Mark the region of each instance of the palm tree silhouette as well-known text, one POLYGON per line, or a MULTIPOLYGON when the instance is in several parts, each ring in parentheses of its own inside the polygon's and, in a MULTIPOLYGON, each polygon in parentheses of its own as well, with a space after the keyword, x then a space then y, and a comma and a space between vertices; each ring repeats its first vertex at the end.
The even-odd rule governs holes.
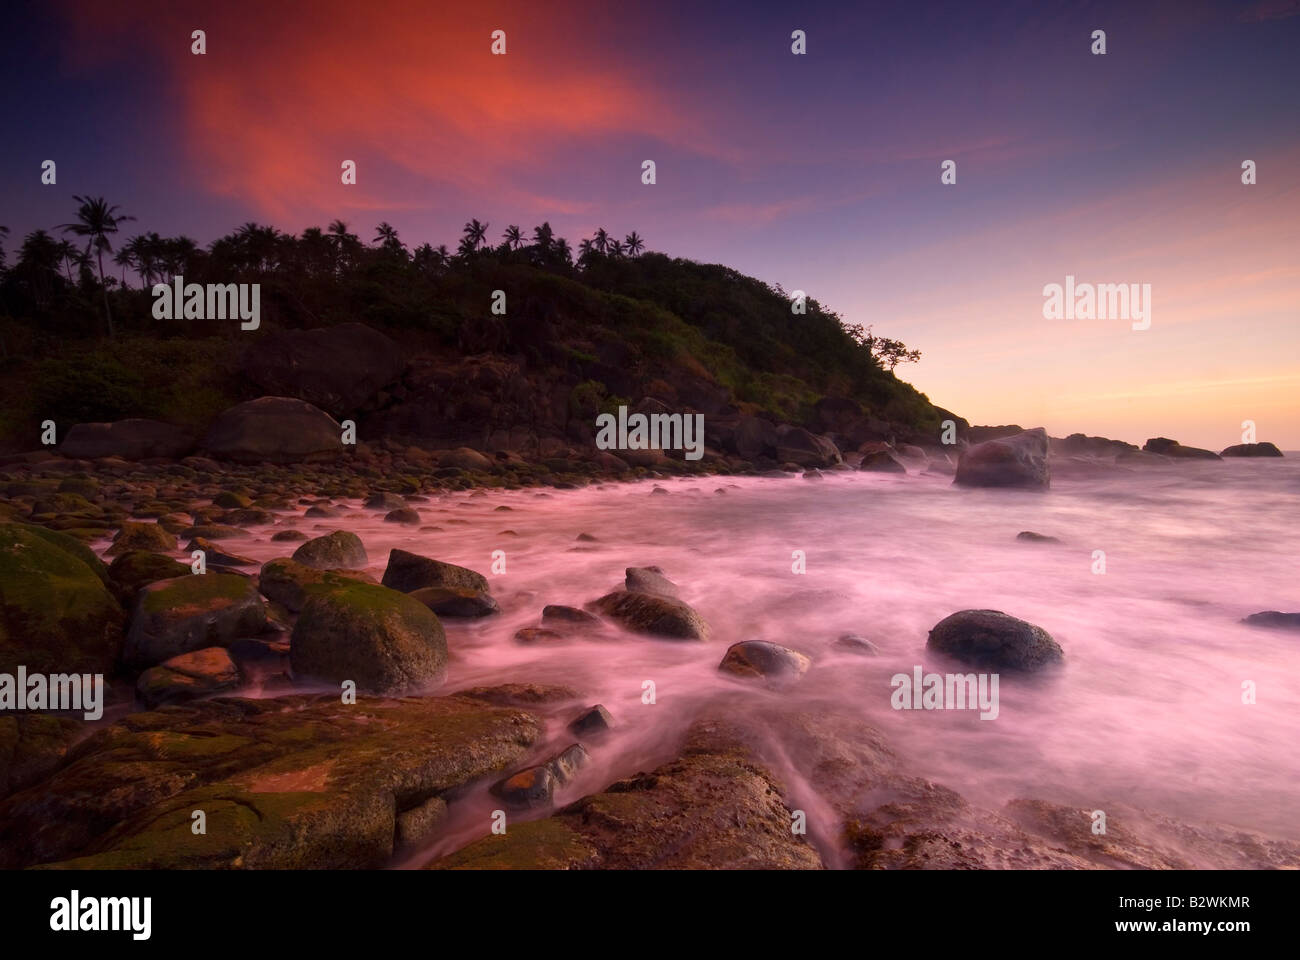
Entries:
POLYGON ((553 241, 553 230, 548 222, 543 222, 543 224, 534 228, 533 237, 534 245, 538 250, 540 254, 545 255, 550 251, 553 241))
POLYGON ((388 222, 382 222, 378 225, 374 242, 379 243, 388 251, 393 253, 404 252, 405 247, 399 239, 397 231, 388 222))
POLYGON ((108 235, 117 232, 119 223, 137 219, 133 216, 118 213, 119 206, 109 205, 102 197, 94 198, 74 195, 74 199, 80 204, 76 222, 60 225, 59 229, 87 239, 87 255, 93 245, 97 253, 100 282, 102 287, 109 337, 113 338, 114 332, 107 287, 104 282, 103 253, 112 250, 108 235))
POLYGON ((509 225, 503 236, 507 249, 512 250, 518 250, 523 243, 522 233, 520 227, 516 225, 509 225))
POLYGON ((634 231, 626 236, 625 241, 625 248, 629 256, 637 257, 644 248, 644 240, 634 231))
POLYGON ((624 250, 622 243, 616 239, 612 239, 608 245, 608 250, 611 257, 620 258, 623 256, 624 250))
POLYGON ((609 236, 604 228, 599 228, 594 235, 593 246, 597 252, 603 254, 606 252, 609 242, 609 236))
POLYGON ((464 235, 463 243, 467 243, 469 252, 475 252, 484 241, 489 224, 479 222, 476 218, 466 223, 463 229, 464 235))

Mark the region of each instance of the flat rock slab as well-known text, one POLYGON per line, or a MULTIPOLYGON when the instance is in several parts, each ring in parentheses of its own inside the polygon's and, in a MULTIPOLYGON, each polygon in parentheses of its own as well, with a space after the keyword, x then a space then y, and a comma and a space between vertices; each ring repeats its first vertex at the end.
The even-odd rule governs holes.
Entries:
POLYGON ((270 699, 222 698, 131 715, 76 745, 64 766, 51 777, 0 802, 0 869, 45 864, 71 868, 188 868, 353 869, 381 867, 392 854, 398 815, 476 779, 515 766, 541 734, 540 722, 530 713, 459 698, 365 700, 345 706, 336 695, 292 696, 270 699), (193 810, 205 811, 208 832, 196 836, 191 829, 193 810))

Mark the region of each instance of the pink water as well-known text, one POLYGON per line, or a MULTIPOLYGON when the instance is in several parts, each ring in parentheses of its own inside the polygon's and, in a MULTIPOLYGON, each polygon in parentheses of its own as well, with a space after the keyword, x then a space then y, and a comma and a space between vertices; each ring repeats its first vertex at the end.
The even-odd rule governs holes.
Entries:
MULTIPOLYGON (((1117 800, 1185 820, 1222 822, 1279 836, 1300 837, 1295 788, 1300 781, 1300 634, 1241 626, 1241 617, 1260 610, 1300 610, 1294 523, 1300 512, 1300 461, 1227 461, 1057 479, 1048 494, 954 489, 948 477, 829 473, 820 481, 772 478, 659 480, 572 490, 461 492, 416 505, 433 532, 390 524, 355 501, 343 520, 297 520, 304 533, 354 530, 364 541, 377 579, 393 546, 489 573, 493 550, 506 551, 506 574, 488 577, 503 613, 483 620, 445 620, 451 659, 445 690, 512 681, 566 684, 610 709, 619 725, 616 737, 592 750, 593 763, 555 797, 560 805, 671 758, 681 732, 702 706, 738 687, 715 669, 729 643, 767 639, 810 654, 814 665, 799 684, 779 692, 751 685, 752 697, 822 704, 869 721, 883 732, 909 773, 933 779, 989 806, 1027 795, 1088 806, 1117 800), (982 722, 975 711, 899 712, 890 708, 890 677, 919 665, 942 672, 952 668, 926 655, 926 634, 938 620, 961 608, 996 608, 1045 627, 1065 649, 1066 667, 1050 680, 1001 677, 999 719, 982 722), (625 566, 659 565, 713 628, 707 644, 626 637, 604 644, 583 639, 527 646, 512 640, 517 628, 537 624, 546 603, 579 605, 621 585, 625 566), (844 632, 867 636, 881 648, 877 659, 838 652, 829 644, 844 632), (1016 542, 1021 529, 1057 536, 1061 545, 1016 542), (794 550, 806 552, 806 575, 791 573, 794 550), (1242 682, 1256 684, 1257 703, 1242 704, 1242 682), (641 703, 645 679, 657 687, 656 704, 641 703), (1094 550, 1105 551, 1106 573, 1094 574, 1094 550), (599 542, 575 542, 584 531, 599 542)), ((455 803, 449 831, 413 863, 486 834, 492 801, 484 789, 455 803)), ((252 541, 228 541, 230 548, 260 560, 287 555, 297 545, 271 542, 266 528, 252 541)), ((820 803, 803 781, 786 770, 796 800, 811 811, 820 803)), ((549 732, 558 747, 571 740, 557 719, 549 732)))

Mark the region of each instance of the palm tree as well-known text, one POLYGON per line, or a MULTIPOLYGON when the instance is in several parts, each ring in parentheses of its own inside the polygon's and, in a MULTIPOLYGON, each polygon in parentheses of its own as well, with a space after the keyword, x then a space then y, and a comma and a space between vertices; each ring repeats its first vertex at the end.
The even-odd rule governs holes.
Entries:
POLYGON ((509 225, 503 235, 504 242, 508 250, 518 250, 523 243, 523 241, 520 227, 516 225, 509 225))
POLYGON ((348 231, 348 225, 337 218, 329 224, 328 231, 333 247, 335 261, 334 268, 339 269, 354 256, 360 246, 359 238, 348 231))
POLYGON ((572 249, 567 239, 560 237, 555 240, 553 246, 554 255, 560 261, 566 264, 572 263, 572 249))
POLYGON ((534 245, 543 256, 549 253, 553 240, 553 230, 547 221, 541 225, 534 228, 533 239, 534 245))
POLYGON ((579 244, 579 254, 578 263, 583 264, 589 262, 595 252, 594 242, 590 239, 582 239, 579 244))
POLYGON ((373 242, 382 243, 383 248, 387 251, 394 254, 405 252, 404 244, 400 241, 397 231, 388 222, 381 222, 377 228, 376 235, 373 242))
POLYGON ((73 195, 80 205, 75 223, 60 225, 60 229, 78 236, 87 238, 87 255, 93 245, 97 252, 100 281, 103 292, 107 323, 110 339, 114 333, 107 287, 104 283, 103 252, 112 250, 109 234, 117 232, 119 223, 137 219, 133 216, 118 213, 119 206, 109 205, 102 197, 94 198, 73 195))
POLYGON ((611 239, 608 245, 608 250, 611 257, 620 258, 623 256, 624 250, 622 243, 616 239, 611 239))
MULTIPOLYGON (((5 265, 5 253, 3 243, 0 241, 0 272, 3 272, 5 265)), ((6 226, 0 226, 0 240, 8 236, 10 232, 9 228, 6 226)))
POLYGON ((484 241, 489 224, 479 222, 476 218, 466 223, 463 229, 464 237, 462 244, 467 243, 471 253, 477 250, 484 241))
POLYGON ((129 242, 120 247, 114 258, 114 262, 121 267, 121 284, 124 289, 128 286, 125 279, 125 274, 128 268, 134 269, 137 263, 133 246, 133 242, 129 242))
POLYGON ((625 241, 625 248, 629 256, 637 257, 644 248, 644 240, 634 231, 626 236, 625 241))
POLYGON ((75 283, 72 273, 72 267, 81 267, 84 257, 70 241, 65 239, 57 243, 58 262, 63 265, 70 285, 75 283))
POLYGON ((593 246, 598 253, 603 254, 606 252, 609 241, 609 236, 604 228, 599 228, 594 236, 593 246))

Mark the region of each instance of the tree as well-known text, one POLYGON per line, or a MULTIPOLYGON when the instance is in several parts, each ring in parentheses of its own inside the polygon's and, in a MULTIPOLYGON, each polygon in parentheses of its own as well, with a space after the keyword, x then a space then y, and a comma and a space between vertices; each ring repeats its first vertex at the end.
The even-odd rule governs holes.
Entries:
POLYGON ((476 218, 466 223, 463 229, 464 236, 462 243, 468 242, 469 253, 475 252, 484 241, 489 224, 479 222, 476 218))
POLYGON ((518 250, 523 244, 523 240, 520 226, 515 225, 509 225, 503 235, 504 242, 508 250, 518 250))
POLYGON ((397 231, 388 222, 380 222, 373 242, 380 243, 386 251, 395 255, 405 253, 405 246, 399 239, 397 231))
POLYGON ((614 258, 621 258, 624 253, 624 248, 621 242, 616 239, 609 240, 608 249, 609 255, 614 258))
POLYGON ((114 335, 114 331, 108 295, 108 289, 104 282, 103 253, 112 251, 109 235, 117 232, 119 223, 137 219, 133 216, 121 214, 117 205, 109 205, 102 197, 94 198, 74 195, 74 199, 80 204, 75 222, 62 225, 58 228, 87 239, 87 256, 93 246, 97 254, 100 283, 102 288, 108 330, 110 338, 114 335))
POLYGON ((644 248, 644 241, 634 230, 625 237, 625 248, 629 256, 634 257, 638 256, 644 248))
POLYGON ((609 241, 609 236, 607 232, 604 228, 599 228, 595 233, 592 245, 596 251, 602 255, 606 253, 609 241))
POLYGON ((922 355, 920 350, 910 350, 900 341, 888 338, 876 337, 872 331, 872 325, 853 324, 845 326, 845 330, 855 342, 866 348, 877 365, 887 368, 892 372, 900 363, 918 362, 922 355))
POLYGON ((578 262, 581 266, 587 264, 595 254, 595 250, 594 241, 590 239, 584 239, 580 241, 578 248, 579 253, 578 262))
POLYGON ((544 259, 550 251, 554 238, 553 230, 548 222, 543 222, 543 224, 534 228, 533 237, 533 244, 539 254, 541 259, 544 259))

